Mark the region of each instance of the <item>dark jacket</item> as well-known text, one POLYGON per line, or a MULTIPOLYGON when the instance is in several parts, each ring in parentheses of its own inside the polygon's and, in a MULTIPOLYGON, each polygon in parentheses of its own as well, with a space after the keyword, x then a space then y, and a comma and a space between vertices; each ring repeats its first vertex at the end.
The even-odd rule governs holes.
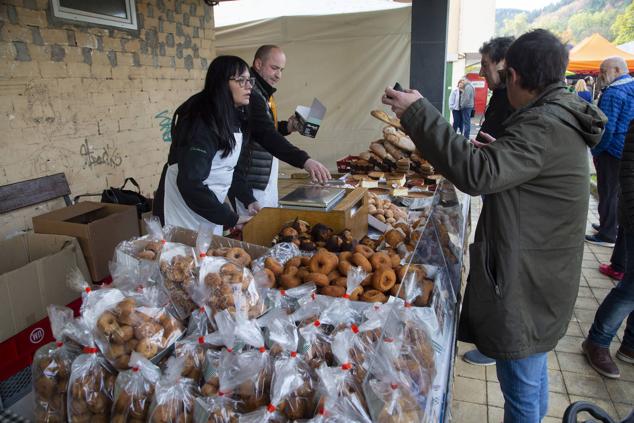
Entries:
MULTIPOLYGON (((172 141, 166 165, 164 166, 154 202, 153 213, 158 216, 164 225, 164 211, 163 207, 165 174, 168 166, 178 163, 177 186, 187 206, 193 211, 213 223, 230 227, 237 223, 238 216, 227 203, 220 203, 216 196, 203 182, 208 178, 214 157, 218 150, 218 143, 219 135, 215 125, 206 123, 201 117, 192 114, 190 107, 194 99, 201 94, 195 94, 176 110, 172 123, 171 133, 172 141)), ((249 204, 255 200, 246 182, 246 175, 236 167, 233 174, 232 187, 236 187, 234 194, 245 204, 249 204)), ((246 136, 246 116, 242 116, 241 112, 236 110, 233 121, 233 132, 239 131, 243 132, 242 150, 248 149, 248 136, 246 136)))
POLYGON ((503 128, 503 122, 510 116, 513 111, 512 107, 509 102, 507 95, 507 91, 505 86, 492 90, 492 95, 489 101, 489 104, 485 112, 484 121, 476 137, 476 140, 482 142, 487 142, 481 137, 480 132, 486 132, 494 138, 498 137, 502 134, 503 128))
MULTIPOLYGON (((249 128, 251 132, 251 139, 250 148, 241 155, 238 165, 242 172, 246 173, 249 186, 252 189, 264 190, 268 183, 270 175, 273 156, 297 168, 303 168, 304 164, 309 157, 307 153, 291 144, 284 136, 289 134, 286 121, 277 122, 277 129, 269 102, 276 89, 261 78, 253 68, 250 73, 256 77, 256 83, 251 92, 249 108, 249 128)), ((234 197, 232 189, 230 196, 234 197)))
POLYGON ((629 233, 634 233, 634 120, 630 121, 628 132, 625 138, 619 172, 620 194, 619 200, 620 216, 620 220, 619 224, 623 226, 624 230, 629 233))
POLYGON ((483 354, 498 359, 518 359, 553 349, 565 332, 573 310, 579 286, 589 194, 587 148, 599 143, 606 119, 597 108, 567 91, 564 84, 557 83, 550 86, 534 101, 511 115, 503 125, 504 130, 495 143, 479 149, 450 130, 449 124, 426 99, 419 100, 407 109, 401 119, 402 124, 426 159, 460 190, 472 195, 487 194, 475 233, 475 241, 470 247, 470 272, 460 318, 459 339, 474 343, 483 354))
POLYGON ((615 80, 605 88, 598 102, 598 106, 607 117, 608 121, 606 128, 600 143, 592 151, 593 157, 605 152, 613 156, 620 159, 623 148, 624 140, 630 121, 634 118, 634 79, 628 75, 623 75, 615 80))

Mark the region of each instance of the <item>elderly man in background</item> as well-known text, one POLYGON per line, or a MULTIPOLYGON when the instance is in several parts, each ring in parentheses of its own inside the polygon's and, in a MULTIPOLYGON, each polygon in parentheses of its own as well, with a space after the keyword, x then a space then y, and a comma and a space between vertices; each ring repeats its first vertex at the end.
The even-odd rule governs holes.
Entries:
MULTIPOLYGON (((598 233, 586 236, 586 242, 604 246, 613 247, 617 236, 617 212, 618 170, 626 133, 630 122, 634 117, 634 79, 629 76, 629 70, 626 61, 620 57, 611 57, 601 63, 599 77, 604 90, 600 98, 598 105, 608 118, 606 129, 600 143, 592 149, 597 178, 597 187, 599 199, 598 210, 600 221, 598 226, 594 226, 598 233)), ((601 265, 600 272, 612 277, 614 272, 624 272, 624 265, 620 259, 616 258, 617 263, 613 262, 617 269, 607 265, 601 265)))
POLYGON ((473 111, 475 103, 475 90, 473 86, 469 80, 465 76, 462 80, 464 84, 464 87, 462 91, 462 95, 460 97, 460 108, 462 120, 462 134, 468 139, 470 138, 471 120, 472 111, 473 111))

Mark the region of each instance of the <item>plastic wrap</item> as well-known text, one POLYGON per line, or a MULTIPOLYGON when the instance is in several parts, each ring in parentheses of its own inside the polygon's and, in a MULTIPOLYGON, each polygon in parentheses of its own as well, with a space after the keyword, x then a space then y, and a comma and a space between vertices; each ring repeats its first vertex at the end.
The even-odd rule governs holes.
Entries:
POLYGON ((324 364, 317 371, 319 379, 319 391, 321 395, 318 408, 318 415, 313 419, 308 421, 312 423, 339 423, 350 422, 369 423, 372 421, 369 416, 363 397, 349 389, 351 374, 339 367, 329 367, 324 364))
POLYGON ((240 416, 237 410, 238 406, 237 401, 234 400, 225 396, 216 396, 212 397, 204 397, 196 398, 194 405, 194 414, 193 423, 239 423, 240 416))
POLYGON ((265 267, 265 262, 268 257, 272 257, 283 266, 288 260, 294 257, 307 255, 299 249, 294 243, 283 242, 285 243, 279 243, 270 248, 266 254, 252 261, 251 268, 254 272, 263 270, 265 267))
POLYGON ((116 423, 146 421, 154 392, 155 386, 159 380, 161 375, 159 368, 141 355, 133 351, 130 361, 131 369, 119 373, 116 379, 115 386, 111 422, 116 423))
POLYGON ((219 385, 218 396, 229 396, 238 401, 239 411, 243 413, 248 413, 268 404, 271 375, 270 357, 267 351, 263 350, 248 350, 241 352, 231 352, 223 350, 218 370, 219 385))
POLYGON ((294 313, 301 305, 300 300, 304 298, 309 297, 316 292, 316 287, 314 283, 306 283, 297 287, 284 290, 271 289, 267 293, 267 304, 268 308, 285 310, 289 314, 294 313))
POLYGON ((82 352, 72 363, 68 387, 67 400, 68 421, 75 422, 109 422, 112 405, 115 377, 103 356, 99 353, 95 343, 93 331, 82 322, 78 322, 67 335, 84 347, 82 352))
POLYGON ((149 422, 153 423, 184 422, 191 421, 193 417, 193 410, 194 400, 198 395, 198 388, 192 380, 181 376, 184 363, 184 359, 172 357, 167 362, 166 369, 163 376, 156 385, 155 392, 149 414, 149 422))
POLYGON ((199 384, 202 378, 203 367, 205 358, 205 351, 207 350, 208 346, 205 341, 205 337, 196 334, 192 334, 176 342, 173 356, 181 358, 184 360, 182 371, 182 376, 191 379, 197 384, 199 384))
POLYGON ((66 407, 67 393, 72 363, 79 352, 62 342, 63 332, 70 329, 70 324, 73 320, 73 313, 71 309, 59 306, 49 305, 47 309, 53 336, 55 341, 42 346, 35 352, 32 367, 32 376, 35 405, 34 412, 35 422, 61 422, 66 420, 66 407))
POLYGON ((192 300, 198 307, 192 311, 188 324, 188 335, 197 334, 195 335, 204 336, 216 330, 213 320, 213 311, 208 303, 212 295, 212 287, 203 283, 194 283, 190 288, 190 292, 189 293, 192 300))
POLYGON ((283 353, 288 354, 297 352, 299 341, 299 335, 294 321, 283 309, 273 309, 257 321, 258 325, 266 329, 266 343, 272 356, 275 357, 283 353))
POLYGON ((256 317, 263 313, 265 308, 264 303, 264 299, 258 291, 252 274, 248 269, 226 259, 221 257, 205 257, 201 263, 198 284, 205 285, 211 289, 211 294, 208 300, 208 305, 211 307, 213 314, 226 309, 234 313, 236 308, 235 299, 235 293, 238 288, 241 292, 245 301, 244 305, 250 317, 256 317))
POLYGON ((350 299, 358 289, 363 289, 359 286, 366 278, 369 275, 359 267, 351 267, 347 274, 346 294, 341 298, 334 298, 331 303, 322 313, 319 320, 324 324, 328 324, 334 326, 341 324, 356 324, 360 322, 362 317, 360 313, 355 308, 351 303, 350 299))
POLYGON ((197 306, 191 299, 189 293, 191 286, 195 281, 197 274, 198 259, 196 254, 194 248, 182 244, 167 242, 163 247, 159 258, 160 278, 162 285, 166 291, 180 319, 184 321, 197 306))
MULTIPOLYGON (((207 350, 205 353, 205 357, 203 365, 203 384, 201 388, 201 394, 204 396, 210 396, 215 395, 218 393, 220 386, 219 374, 220 362, 222 355, 222 351, 212 350, 207 350)), ((237 411, 237 404, 236 409, 237 411)))

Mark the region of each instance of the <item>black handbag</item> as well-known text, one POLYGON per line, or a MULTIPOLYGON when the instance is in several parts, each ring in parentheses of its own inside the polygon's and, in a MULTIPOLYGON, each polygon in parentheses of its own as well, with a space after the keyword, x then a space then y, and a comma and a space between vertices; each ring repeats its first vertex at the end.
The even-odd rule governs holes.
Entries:
MULTIPOLYGON (((101 203, 109 203, 127 205, 133 205, 137 207, 138 218, 141 219, 141 215, 152 210, 152 204, 150 200, 141 194, 139 185, 134 178, 130 177, 125 179, 124 184, 119 188, 111 187, 104 190, 101 194, 101 203), (128 182, 130 182, 136 187, 136 191, 124 189, 128 182)), ((79 198, 85 196, 98 196, 99 194, 85 194, 74 197, 74 203, 76 203, 79 198)))

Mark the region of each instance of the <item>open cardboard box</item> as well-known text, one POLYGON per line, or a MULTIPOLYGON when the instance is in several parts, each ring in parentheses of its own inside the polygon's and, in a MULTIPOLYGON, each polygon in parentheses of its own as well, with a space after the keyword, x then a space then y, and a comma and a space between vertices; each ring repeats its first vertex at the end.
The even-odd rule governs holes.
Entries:
POLYGON ((139 225, 136 206, 91 202, 82 202, 77 204, 53 211, 33 218, 33 228, 35 233, 55 234, 72 236, 78 239, 84 254, 93 281, 98 282, 109 276, 109 262, 112 258, 117 244, 124 240, 139 236, 139 225))
MULTIPOLYGON (((12 238, 0 241, 0 310, 0 343, 4 341, 47 316, 46 307, 50 304, 67 305, 80 296, 72 290, 67 286, 67 274, 76 267, 81 271, 85 278, 89 279, 89 272, 77 239, 66 236, 25 233, 12 238)), ((42 330, 31 335, 31 343, 38 343, 44 334, 42 330)))

